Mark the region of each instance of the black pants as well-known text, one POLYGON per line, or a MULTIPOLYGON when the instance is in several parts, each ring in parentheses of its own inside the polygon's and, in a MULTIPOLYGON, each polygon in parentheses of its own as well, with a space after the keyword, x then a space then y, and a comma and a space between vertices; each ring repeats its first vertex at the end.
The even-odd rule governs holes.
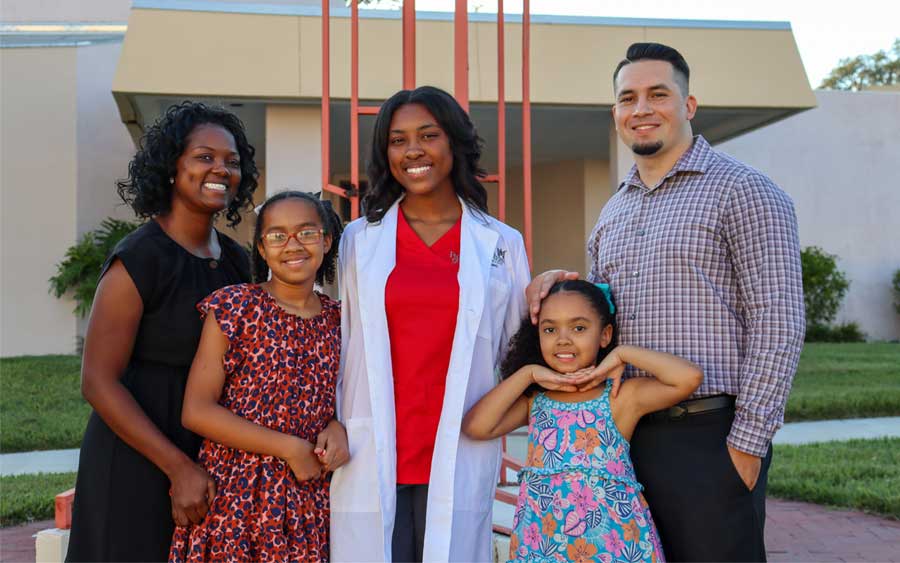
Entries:
POLYGON ((646 488, 645 495, 658 528, 667 561, 766 561, 764 537, 765 509, 765 494, 768 470, 772 457, 771 446, 763 462, 758 480, 752 492, 748 489, 735 469, 727 450, 726 441, 734 416, 733 408, 685 416, 678 420, 642 419, 635 430, 631 443, 631 452, 638 479, 646 488))
POLYGON ((392 537, 392 561, 397 562, 421 562, 423 557, 423 551, 425 531, 428 488, 427 484, 419 485, 397 485, 397 494, 395 520, 392 537))

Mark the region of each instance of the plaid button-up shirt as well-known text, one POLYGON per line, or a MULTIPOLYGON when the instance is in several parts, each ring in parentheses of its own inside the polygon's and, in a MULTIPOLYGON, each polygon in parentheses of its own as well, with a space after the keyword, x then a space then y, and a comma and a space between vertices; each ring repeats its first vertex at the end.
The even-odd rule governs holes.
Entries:
MULTIPOLYGON (((714 149, 699 135, 668 174, 652 189, 643 184, 635 166, 603 209, 587 243, 592 265, 589 280, 609 283, 616 303, 620 342, 672 353, 696 362, 704 371, 705 379, 694 398, 724 393, 736 396, 736 416, 727 441, 733 448, 763 457, 775 432, 782 425, 784 409, 803 343, 805 324, 797 223, 791 199, 765 175, 714 149)), ((644 375, 631 368, 627 375, 644 375)))

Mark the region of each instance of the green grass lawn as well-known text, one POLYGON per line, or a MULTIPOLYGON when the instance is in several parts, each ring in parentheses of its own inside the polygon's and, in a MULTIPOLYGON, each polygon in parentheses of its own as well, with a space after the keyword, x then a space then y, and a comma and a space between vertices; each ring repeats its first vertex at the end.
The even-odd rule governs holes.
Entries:
MULTIPOLYGON (((847 344, 813 343, 805 346, 787 407, 786 419, 790 421, 883 416, 900 416, 900 344, 882 343, 857 343, 847 344)), ((73 356, 42 356, 0 359, 0 453, 78 447, 91 409, 80 396, 79 384, 80 358, 73 356)))
POLYGON ((900 415, 900 344, 890 343, 807 343, 804 348, 788 402, 785 417, 787 421, 815 420, 846 418, 862 418, 900 415))
POLYGON ((0 526, 8 526, 30 521, 52 519, 55 511, 55 496, 75 486, 76 474, 72 473, 57 473, 0 477, 0 526))
POLYGON ((39 356, 0 359, 0 453, 23 451, 57 449, 79 447, 91 408, 80 395, 80 358, 76 356, 39 356))
POLYGON ((775 447, 772 466, 769 473, 768 494, 773 497, 803 501, 843 508, 855 509, 900 519, 900 438, 871 440, 856 440, 795 446, 780 445, 775 447))

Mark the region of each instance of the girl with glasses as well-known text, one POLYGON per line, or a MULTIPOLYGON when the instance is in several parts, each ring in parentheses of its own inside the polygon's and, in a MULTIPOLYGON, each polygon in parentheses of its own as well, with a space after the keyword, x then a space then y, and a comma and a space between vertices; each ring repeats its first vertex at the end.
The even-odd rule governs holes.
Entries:
POLYGON ((217 291, 197 305, 204 319, 203 333, 188 380, 182 417, 186 427, 205 437, 198 462, 216 481, 217 493, 200 525, 176 528, 169 561, 323 561, 328 559, 329 501, 327 474, 348 460, 345 429, 335 419, 335 388, 340 348, 340 305, 314 289, 315 283, 333 282, 341 223, 329 204, 306 192, 285 191, 271 197, 260 207, 253 242, 254 284, 233 285, 217 291))

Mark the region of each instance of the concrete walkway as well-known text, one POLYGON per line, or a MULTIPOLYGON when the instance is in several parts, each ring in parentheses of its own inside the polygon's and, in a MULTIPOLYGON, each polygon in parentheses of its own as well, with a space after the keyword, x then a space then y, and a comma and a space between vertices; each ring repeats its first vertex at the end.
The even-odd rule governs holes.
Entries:
POLYGON ((0 475, 4 476, 40 473, 57 473, 77 471, 80 449, 68 449, 66 450, 53 450, 4 454, 0 455, 0 475))
MULTIPOLYGON (((884 418, 852 419, 791 423, 784 425, 775 436, 774 444, 801 444, 861 438, 900 437, 900 417, 882 417, 884 418)), ((79 453, 77 449, 4 454, 0 455, 0 476, 27 474, 59 472, 72 472, 77 470, 79 453)), ((525 459, 525 434, 521 430, 508 437, 508 447, 510 454, 519 459, 525 459)))

